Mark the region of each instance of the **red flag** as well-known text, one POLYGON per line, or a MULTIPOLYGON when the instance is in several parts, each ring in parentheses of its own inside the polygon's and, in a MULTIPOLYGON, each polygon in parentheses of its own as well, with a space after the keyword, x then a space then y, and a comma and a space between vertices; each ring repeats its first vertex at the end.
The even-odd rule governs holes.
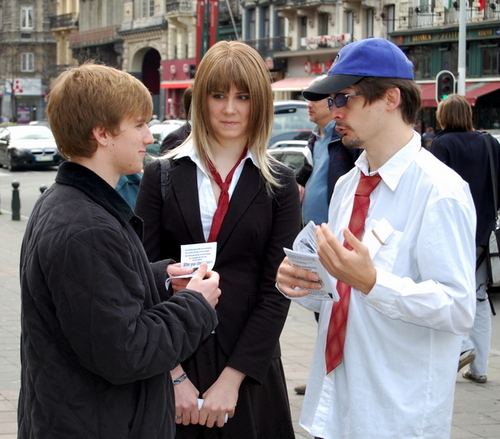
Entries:
POLYGON ((479 9, 480 11, 485 9, 486 4, 486 0, 479 0, 479 5, 480 3, 479 9))

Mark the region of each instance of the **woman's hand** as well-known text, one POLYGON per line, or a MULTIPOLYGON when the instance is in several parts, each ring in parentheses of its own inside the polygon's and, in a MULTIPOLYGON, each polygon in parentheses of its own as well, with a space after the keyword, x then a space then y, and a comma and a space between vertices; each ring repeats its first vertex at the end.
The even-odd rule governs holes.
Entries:
POLYGON ((226 414, 231 419, 234 415, 240 386, 246 375, 230 367, 226 367, 216 381, 203 395, 204 402, 199 415, 199 424, 212 428, 214 425, 218 427, 224 427, 226 414))

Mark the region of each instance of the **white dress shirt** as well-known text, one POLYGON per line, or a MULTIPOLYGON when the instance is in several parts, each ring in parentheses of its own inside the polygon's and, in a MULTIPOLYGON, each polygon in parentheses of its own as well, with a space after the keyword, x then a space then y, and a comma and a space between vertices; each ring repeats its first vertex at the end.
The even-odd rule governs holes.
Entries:
MULTIPOLYGON (((456 173, 421 147, 420 137, 416 132, 411 141, 377 171, 383 179, 370 196, 371 203, 362 240, 369 248, 377 273, 376 284, 367 296, 352 288, 343 361, 334 371, 327 376, 324 356, 327 329, 333 303, 304 298, 295 300, 311 310, 320 311, 319 329, 300 421, 301 425, 313 435, 326 439, 446 439, 450 434, 455 382, 462 337, 472 326, 475 309, 475 279, 474 275, 476 214, 468 186, 456 173), (394 230, 381 246, 372 232, 386 220, 394 230)), ((329 226, 337 238, 343 243, 342 230, 348 226, 360 170, 367 174, 369 167, 365 151, 356 162, 356 166, 337 183, 329 208, 329 226)))

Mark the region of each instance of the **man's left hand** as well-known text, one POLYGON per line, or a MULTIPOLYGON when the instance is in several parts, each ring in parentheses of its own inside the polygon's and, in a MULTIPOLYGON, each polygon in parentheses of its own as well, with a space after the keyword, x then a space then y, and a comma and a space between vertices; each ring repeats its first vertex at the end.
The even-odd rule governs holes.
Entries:
POLYGON ((337 279, 367 295, 376 283, 376 270, 372 262, 369 252, 368 247, 359 241, 348 229, 344 229, 344 239, 352 248, 352 250, 347 249, 332 233, 326 223, 316 227, 317 243, 317 248, 320 261, 330 274, 337 279))

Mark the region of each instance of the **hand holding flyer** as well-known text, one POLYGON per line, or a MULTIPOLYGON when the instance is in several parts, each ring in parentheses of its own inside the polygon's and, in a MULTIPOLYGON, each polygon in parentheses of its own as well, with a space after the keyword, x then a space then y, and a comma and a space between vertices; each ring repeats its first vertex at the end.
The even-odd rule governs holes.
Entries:
POLYGON ((193 272, 189 274, 176 276, 171 276, 171 279, 176 278, 187 278, 192 277, 202 263, 206 263, 208 267, 207 270, 212 270, 216 260, 217 242, 211 242, 209 243, 202 243, 186 245, 181 245, 181 268, 192 268, 193 272))
POLYGON ((335 287, 336 283, 334 279, 320 262, 316 250, 316 238, 315 225, 311 220, 297 236, 293 244, 293 250, 285 248, 283 249, 289 260, 290 264, 304 269, 319 275, 319 282, 323 288, 316 290, 309 290, 309 297, 320 300, 328 300, 339 301, 339 296, 335 287))

